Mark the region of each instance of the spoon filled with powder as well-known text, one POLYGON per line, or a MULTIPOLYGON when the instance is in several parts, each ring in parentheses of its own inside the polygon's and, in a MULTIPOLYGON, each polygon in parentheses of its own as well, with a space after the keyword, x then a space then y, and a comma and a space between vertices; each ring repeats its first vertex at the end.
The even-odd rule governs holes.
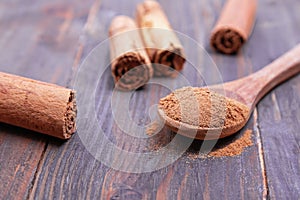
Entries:
POLYGON ((167 96, 161 99, 159 103, 158 110, 159 115, 164 121, 166 126, 178 133, 193 138, 204 140, 209 140, 223 138, 233 134, 244 127, 256 105, 262 97, 277 85, 300 72, 300 43, 297 46, 267 66, 253 74, 237 80, 220 85, 212 86, 210 88, 204 88, 186 87, 176 90, 167 96))

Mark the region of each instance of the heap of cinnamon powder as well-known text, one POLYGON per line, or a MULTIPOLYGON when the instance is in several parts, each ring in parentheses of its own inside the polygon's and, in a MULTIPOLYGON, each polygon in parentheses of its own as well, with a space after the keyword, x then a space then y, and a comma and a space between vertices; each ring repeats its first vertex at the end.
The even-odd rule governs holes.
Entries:
POLYGON ((250 130, 246 130, 241 137, 236 139, 237 140, 232 141, 228 144, 217 147, 216 147, 207 155, 214 157, 215 157, 236 156, 241 154, 244 150, 246 148, 253 145, 253 143, 251 139, 252 131, 250 130))
MULTIPOLYGON (((202 143, 198 141, 194 141, 190 148, 193 150, 187 150, 187 154, 188 158, 193 159, 212 157, 231 157, 241 155, 247 147, 253 146, 252 137, 252 130, 247 130, 242 132, 239 137, 233 136, 235 137, 230 137, 225 139, 219 140, 211 151, 207 154, 203 152, 199 152, 201 148, 202 143), (196 145, 198 150, 193 149, 196 145)), ((173 132, 168 132, 164 129, 160 130, 159 127, 160 127, 159 122, 153 122, 146 131, 146 135, 152 136, 156 134, 153 138, 150 139, 149 146, 147 150, 156 151, 170 143, 175 136, 173 132)))
POLYGON ((206 88, 202 88, 184 87, 173 92, 167 96, 161 99, 159 103, 159 108, 162 109, 167 116, 174 120, 185 123, 191 125, 197 126, 201 128, 215 128, 230 127, 230 126, 240 122, 246 121, 249 114, 249 110, 247 106, 235 100, 226 97, 210 90, 206 88), (195 111, 195 104, 197 104, 198 109, 195 111))

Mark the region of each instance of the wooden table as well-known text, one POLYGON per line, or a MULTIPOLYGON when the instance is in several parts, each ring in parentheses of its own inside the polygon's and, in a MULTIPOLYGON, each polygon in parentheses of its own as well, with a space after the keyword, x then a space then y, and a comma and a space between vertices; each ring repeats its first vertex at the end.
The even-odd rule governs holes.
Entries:
MULTIPOLYGON (((300 161, 299 157, 300 125, 300 76, 298 75, 282 84, 273 90, 259 103, 244 130, 249 129, 253 130, 253 138, 254 145, 246 149, 240 156, 232 157, 191 159, 187 152, 172 164, 156 171, 144 173, 126 173, 108 167, 95 159, 86 149, 77 133, 69 141, 64 142, 23 129, 0 123, 0 199, 178 199, 259 199, 263 198, 280 199, 298 199, 300 192, 300 161)), ((65 86, 72 87, 75 72, 93 48, 107 37, 107 31, 111 19, 118 14, 134 16, 135 5, 141 0, 122 1, 114 0, 51 0, 40 0, 20 1, 1 0, 0 5, 0 70, 3 71, 65 86)), ((181 0, 158 0, 166 12, 174 29, 189 36, 205 47, 217 65, 224 81, 234 80, 258 70, 300 42, 300 0, 260 0, 256 25, 251 38, 237 56, 225 56, 211 51, 208 44, 210 31, 216 20, 224 2, 220 0, 185 1, 181 0)), ((114 126, 110 108, 102 109, 113 88, 113 81, 108 69, 101 80, 101 94, 99 98, 99 119, 112 139, 123 141, 128 138, 123 132, 114 126)), ((167 93, 156 86, 149 85, 146 89, 139 91, 133 98, 137 101, 132 109, 133 120, 147 122, 145 109, 167 93), (140 99, 151 99, 146 101, 140 99)), ((191 76, 192 83, 196 86, 200 85, 196 76, 191 76)), ((186 76, 190 73, 188 67, 183 72, 186 76)), ((233 137, 238 137, 242 131, 233 137)))

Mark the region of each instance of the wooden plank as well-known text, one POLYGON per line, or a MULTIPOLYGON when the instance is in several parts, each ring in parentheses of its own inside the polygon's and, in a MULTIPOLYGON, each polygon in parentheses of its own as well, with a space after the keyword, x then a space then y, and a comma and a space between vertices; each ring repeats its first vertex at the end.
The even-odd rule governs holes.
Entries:
MULTIPOLYGON (((51 141, 46 150, 34 183, 30 198, 55 198, 55 199, 76 197, 80 199, 177 199, 261 199, 265 194, 264 173, 261 166, 264 166, 260 157, 259 145, 260 137, 254 130, 253 139, 254 145, 246 150, 242 155, 236 157, 216 158, 203 158, 191 159, 189 154, 198 150, 192 148, 175 162, 164 168, 151 172, 138 174, 118 171, 108 167, 96 160, 85 148, 80 139, 78 134, 66 143, 58 145, 55 141, 51 141)), ((200 44, 206 45, 210 30, 216 18, 216 14, 220 11, 223 1, 194 1, 188 4, 183 1, 173 1, 171 5, 169 1, 160 1, 170 19, 174 28, 197 39, 200 44)), ((120 147, 130 151, 141 151, 163 139, 167 141, 173 136, 167 129, 162 136, 149 141, 139 141, 120 130, 112 117, 110 102, 113 86, 112 78, 108 68, 102 77, 97 90, 96 106, 99 110, 98 119, 101 126, 110 140, 120 147)), ((111 18, 118 14, 126 14, 133 17, 133 11, 137 1, 114 1, 104 0, 99 8, 100 1, 96 1, 91 10, 83 38, 82 51, 78 54, 82 61, 88 54, 93 46, 106 39, 107 29, 111 18)), ((150 121, 146 108, 156 103, 160 98, 168 93, 167 89, 154 85, 149 85, 143 90, 137 91, 132 100, 131 112, 132 120, 140 124, 146 124, 150 121)), ((231 80, 251 72, 253 67, 247 68, 247 64, 251 62, 247 60, 242 52, 238 58, 232 57, 225 57, 218 54, 214 54, 216 64, 225 68, 221 70, 224 80, 231 80), (238 61, 243 63, 243 68, 239 72, 237 66, 238 61), (230 70, 226 70, 225 66, 231 66, 230 70)), ((203 84, 203 80, 200 75, 194 74, 195 70, 190 66, 183 71, 184 75, 191 76, 191 84, 197 86, 203 84)), ((253 129, 257 123, 253 117, 244 129, 253 129)), ((197 58, 197 52, 193 52, 193 48, 187 50, 193 58, 197 58)), ((210 63, 206 60, 198 59, 197 66, 210 63)), ((117 154, 110 159, 119 159, 117 154)), ((108 61, 108 52, 103 52, 106 56, 108 61)), ((210 74, 204 69, 203 73, 210 74)), ((239 132, 235 137, 241 136, 239 132)), ((131 164, 129 159, 127 164, 131 164)))
MULTIPOLYGON (((299 132, 300 106, 300 77, 299 75, 279 86, 263 99, 258 106, 258 112, 259 130, 262 137, 265 163, 268 183, 269 195, 270 199, 298 199, 300 192, 299 186, 300 175, 299 171, 300 167, 299 147, 300 137, 299 132)), ((300 7, 300 1, 278 1, 270 3, 266 2, 261 2, 262 6, 259 11, 259 19, 257 26, 262 28, 263 31, 253 35, 258 42, 266 44, 253 51, 257 65, 264 65, 274 59, 300 42, 300 25, 300 19, 297 14, 300 7), (262 9, 267 6, 271 9, 262 9)), ((253 45, 252 49, 256 49, 253 45)))
MULTIPOLYGON (((44 81, 55 83, 66 86, 73 62, 78 42, 77 41, 87 14, 89 4, 88 0, 83 6, 79 1, 63 1, 55 0, 53 1, 31 1, 30 3, 21 1, 1 1, 0 6, 1 19, 0 38, 0 47, 2 50, 0 57, 0 70, 44 81)), ((0 124, 0 180, 1 184, 0 189, 0 199, 24 199, 28 196, 31 189, 33 180, 40 160, 44 153, 49 137, 40 135, 30 131, 3 124, 0 124)))
POLYGON ((299 95, 299 76, 289 81, 277 88, 261 102, 258 108, 260 113, 259 119, 260 125, 260 131, 263 139, 263 143, 268 181, 269 192, 271 198, 280 198, 297 199, 299 196, 299 180, 300 176, 299 171, 299 126, 299 104, 300 100, 299 95))

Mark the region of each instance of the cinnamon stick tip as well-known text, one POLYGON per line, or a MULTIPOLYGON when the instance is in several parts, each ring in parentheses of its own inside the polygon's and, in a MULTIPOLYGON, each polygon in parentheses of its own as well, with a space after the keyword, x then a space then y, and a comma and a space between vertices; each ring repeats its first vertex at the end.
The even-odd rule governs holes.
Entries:
POLYGON ((211 33, 210 42, 211 47, 217 51, 227 54, 233 54, 237 53, 244 43, 247 41, 248 35, 241 30, 237 28, 231 27, 232 26, 222 25, 224 26, 219 26, 215 28, 214 29, 211 33))
POLYGON ((142 4, 147 7, 154 7, 155 6, 160 7, 160 5, 157 1, 153 0, 145 0, 142 4))
POLYGON ((64 115, 64 119, 63 134, 62 139, 69 139, 76 130, 76 119, 77 115, 76 96, 76 92, 73 90, 71 90, 69 96, 67 104, 66 111, 64 115))
MULTIPOLYGON (((146 0, 143 2, 138 4, 136 8, 136 16, 143 14, 145 14, 151 11, 152 10, 157 9, 161 9, 161 7, 159 3, 153 0, 146 0)), ((138 17, 137 18, 138 20, 138 17)))
POLYGON ((109 30, 109 35, 112 36, 116 34, 114 33, 119 33, 123 31, 121 30, 126 30, 128 26, 129 27, 136 27, 135 21, 131 18, 127 16, 123 15, 119 15, 115 17, 114 17, 111 22, 109 30))

